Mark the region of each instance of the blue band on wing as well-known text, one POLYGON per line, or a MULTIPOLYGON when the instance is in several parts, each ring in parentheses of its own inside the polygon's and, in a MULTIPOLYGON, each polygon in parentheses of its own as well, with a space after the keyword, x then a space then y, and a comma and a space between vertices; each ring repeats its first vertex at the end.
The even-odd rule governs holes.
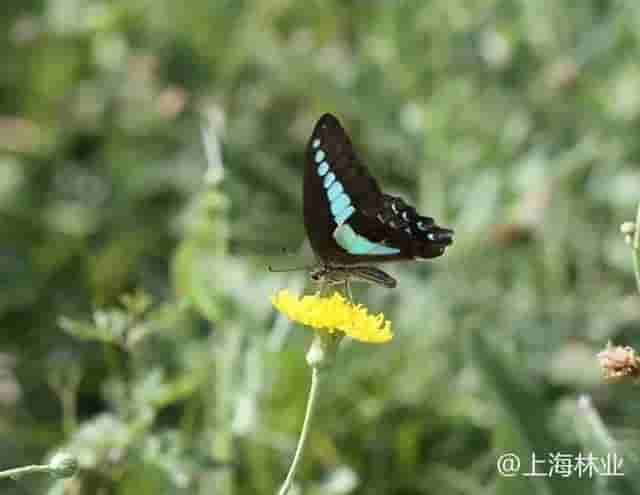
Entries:
POLYGON ((324 177, 323 186, 326 190, 327 189, 333 184, 336 179, 335 173, 331 172, 324 177))
POLYGON ((339 196, 343 193, 344 189, 340 181, 336 181, 328 188, 327 193, 327 197, 330 203, 331 202, 332 202, 339 196))
POLYGON ((400 249, 395 248, 372 242, 357 233, 347 224, 341 224, 334 230, 333 235, 338 245, 345 249, 348 253, 356 255, 390 255, 399 253, 400 249))
POLYGON ((346 208, 336 215, 334 217, 335 222, 339 226, 346 222, 355 212, 355 208, 351 205, 346 208))
POLYGON ((330 210, 335 219, 336 215, 337 216, 351 204, 351 201, 349 196, 343 192, 333 200, 331 201, 330 206, 330 210))
POLYGON ((329 167, 329 166, 327 162, 323 162, 317 166, 317 172, 319 176, 323 176, 328 173, 329 167))

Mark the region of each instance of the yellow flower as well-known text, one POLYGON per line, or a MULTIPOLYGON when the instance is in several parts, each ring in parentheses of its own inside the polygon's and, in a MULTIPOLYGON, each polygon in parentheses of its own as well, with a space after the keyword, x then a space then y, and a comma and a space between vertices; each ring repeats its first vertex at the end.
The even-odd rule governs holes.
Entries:
POLYGON ((383 314, 369 315, 366 307, 348 302, 343 296, 336 292, 330 297, 324 297, 317 295, 298 297, 290 294, 287 290, 281 290, 277 295, 271 298, 273 305, 290 319, 316 329, 323 329, 331 333, 339 331, 356 340, 368 343, 381 343, 389 341, 393 336, 390 321, 385 321, 383 314))

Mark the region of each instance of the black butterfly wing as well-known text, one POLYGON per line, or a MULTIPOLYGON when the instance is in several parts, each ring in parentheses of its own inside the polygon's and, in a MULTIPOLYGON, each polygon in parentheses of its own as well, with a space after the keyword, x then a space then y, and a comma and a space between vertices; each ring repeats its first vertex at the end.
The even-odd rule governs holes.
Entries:
POLYGON ((430 258, 442 255, 445 247, 452 242, 453 231, 436 226, 432 218, 420 216, 413 207, 407 204, 400 198, 383 194, 377 183, 356 155, 349 137, 333 115, 325 114, 318 121, 307 145, 304 184, 304 220, 307 233, 315 253, 327 264, 346 265, 368 262, 381 262, 403 259, 430 258), (331 192, 327 185, 338 183, 347 199, 340 206, 340 212, 335 208, 342 198, 330 200, 331 192), (359 238, 355 246, 336 241, 336 231, 349 229, 350 243, 355 235, 359 238))

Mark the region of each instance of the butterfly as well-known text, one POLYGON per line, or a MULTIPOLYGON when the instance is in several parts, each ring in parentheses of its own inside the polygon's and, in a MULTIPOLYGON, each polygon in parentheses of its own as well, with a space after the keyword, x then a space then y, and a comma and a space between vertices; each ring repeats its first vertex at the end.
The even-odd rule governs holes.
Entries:
POLYGON ((415 208, 398 197, 383 193, 376 181, 356 155, 349 137, 336 117, 328 113, 318 119, 307 145, 303 192, 304 226, 312 248, 320 263, 311 272, 312 279, 333 283, 347 283, 352 277, 392 288, 396 286, 396 279, 372 264, 402 260, 426 259, 441 256, 453 241, 453 230, 438 226, 432 218, 419 215, 415 208))

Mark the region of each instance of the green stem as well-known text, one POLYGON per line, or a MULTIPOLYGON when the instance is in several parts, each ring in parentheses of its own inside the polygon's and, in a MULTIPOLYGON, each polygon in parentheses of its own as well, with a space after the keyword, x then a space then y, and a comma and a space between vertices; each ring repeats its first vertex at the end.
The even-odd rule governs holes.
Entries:
POLYGON ((634 269, 638 291, 640 292, 640 203, 639 203, 636 217, 634 234, 632 246, 633 251, 633 255, 634 269))
POLYGON ((30 465, 32 466, 27 466, 0 471, 0 478, 9 478, 16 479, 24 475, 29 474, 43 472, 49 472, 50 470, 49 465, 30 465))
POLYGON ((277 495, 286 495, 290 488, 298 468, 303 453, 311 422, 321 379, 320 375, 321 371, 317 365, 312 368, 311 385, 309 393, 305 415, 303 424, 295 454, 287 475, 285 480, 280 489, 277 495))

